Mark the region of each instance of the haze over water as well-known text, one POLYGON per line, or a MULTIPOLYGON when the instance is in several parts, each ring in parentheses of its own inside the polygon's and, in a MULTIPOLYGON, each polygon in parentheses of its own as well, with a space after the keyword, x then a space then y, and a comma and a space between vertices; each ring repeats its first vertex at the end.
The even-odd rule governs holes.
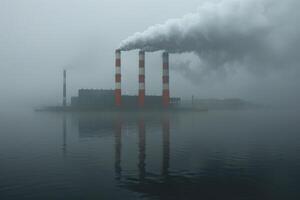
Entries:
POLYGON ((1 199, 117 199, 276 199, 298 199, 300 195, 298 188, 300 181, 300 158, 299 112, 288 110, 258 110, 214 111, 195 113, 154 113, 127 114, 105 113, 38 113, 27 110, 23 112, 16 112, 1 116, 0 153, 0 195, 1 199))

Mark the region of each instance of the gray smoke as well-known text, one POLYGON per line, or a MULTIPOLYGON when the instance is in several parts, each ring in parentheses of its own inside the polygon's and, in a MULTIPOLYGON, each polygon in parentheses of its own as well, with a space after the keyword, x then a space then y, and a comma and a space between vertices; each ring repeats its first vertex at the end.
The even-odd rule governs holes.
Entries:
MULTIPOLYGON (((169 20, 163 24, 153 25, 143 32, 138 32, 121 42, 120 49, 125 51, 136 49, 141 49, 147 51, 152 51, 165 50, 171 53, 187 53, 191 52, 197 55, 199 59, 198 66, 205 72, 212 70, 219 70, 230 66, 245 67, 249 67, 252 71, 270 68, 280 68, 294 66, 298 65, 300 58, 299 53, 300 47, 298 18, 300 20, 299 8, 300 10, 300 4, 298 0, 288 0, 282 1, 278 0, 219 0, 221 1, 205 2, 199 7, 196 13, 187 14, 181 18, 169 20)), ((181 65, 186 67, 190 67, 188 62, 184 61, 181 64, 179 60, 176 66, 181 65)))

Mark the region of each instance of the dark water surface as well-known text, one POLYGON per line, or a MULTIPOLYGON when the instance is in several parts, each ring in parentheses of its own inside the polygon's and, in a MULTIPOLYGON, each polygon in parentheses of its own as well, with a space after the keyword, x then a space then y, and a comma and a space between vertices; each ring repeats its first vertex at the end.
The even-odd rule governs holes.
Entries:
POLYGON ((251 110, 249 111, 212 111, 200 113, 187 113, 165 114, 153 113, 143 114, 79 113, 37 113, 30 111, 6 113, 0 113, 0 200, 19 199, 173 199, 300 199, 300 112, 292 111, 251 110))

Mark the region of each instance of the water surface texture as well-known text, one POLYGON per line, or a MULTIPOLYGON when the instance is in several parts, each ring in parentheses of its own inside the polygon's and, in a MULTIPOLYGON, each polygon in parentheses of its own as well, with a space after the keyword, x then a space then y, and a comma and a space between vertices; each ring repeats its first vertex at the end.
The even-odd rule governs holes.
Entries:
POLYGON ((6 200, 13 199, 300 199, 300 115, 297 111, 273 110, 245 110, 243 111, 214 111, 195 113, 131 113, 127 114, 105 113, 37 113, 32 111, 16 112, 6 114, 2 113, 0 120, 0 199, 6 200))

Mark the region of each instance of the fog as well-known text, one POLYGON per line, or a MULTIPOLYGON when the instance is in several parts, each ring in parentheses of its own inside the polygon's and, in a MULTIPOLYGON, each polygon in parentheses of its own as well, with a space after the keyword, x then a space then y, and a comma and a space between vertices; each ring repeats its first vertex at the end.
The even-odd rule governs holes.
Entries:
POLYGON ((300 53, 299 0, 294 0, 0 0, 0 187, 0 198, 5 200, 24 199, 207 199, 299 199, 300 168, 300 112, 299 101, 300 53), (115 50, 122 48, 122 94, 137 95, 140 86, 140 98, 129 96, 115 99, 122 100, 121 106, 114 107, 114 91, 85 92, 73 101, 73 106, 63 106, 63 71, 67 69, 67 104, 71 103, 71 97, 77 95, 79 89, 114 89, 116 76, 115 50), (139 84, 139 52, 140 48, 145 50, 146 95, 161 95, 164 81, 164 96, 143 97, 143 84, 139 84), (162 54, 165 50, 169 52, 170 97, 182 97, 182 108, 178 99, 169 99, 166 73, 162 68, 162 54), (198 100, 206 98, 241 98, 230 100, 198 100))
MULTIPOLYGON (((299 3, 293 0, 283 1, 254 1, 261 7, 249 7, 237 11, 227 6, 226 2, 233 2, 226 0, 222 1, 170 0, 161 1, 157 0, 126 0, 122 1, 112 0, 26 0, 1 0, 0 5, 0 88, 1 92, 0 105, 2 109, 9 107, 25 106, 30 108, 43 105, 59 105, 62 100, 62 70, 67 68, 67 94, 69 100, 71 96, 76 95, 78 88, 100 88, 109 89, 114 88, 114 51, 122 41, 137 32, 141 32, 154 25, 167 23, 193 15, 202 16, 204 7, 208 5, 219 5, 217 10, 213 9, 207 11, 207 27, 219 28, 218 24, 244 27, 246 32, 245 37, 238 38, 237 35, 231 35, 223 29, 216 31, 213 35, 207 32, 212 41, 228 41, 223 46, 219 46, 221 51, 215 51, 212 57, 207 50, 200 57, 198 52, 203 52, 202 46, 194 48, 200 51, 188 49, 195 47, 188 45, 184 46, 179 43, 170 42, 186 50, 180 51, 173 46, 169 48, 158 48, 154 50, 170 50, 174 47, 174 54, 170 54, 170 84, 171 96, 179 96, 183 98, 189 98, 193 95, 199 98, 225 98, 236 97, 260 103, 280 105, 296 105, 300 99, 298 89, 300 72, 299 67, 299 27, 297 23, 299 3), (231 21, 226 21, 226 17, 221 20, 215 17, 216 13, 224 13, 233 17, 231 21), (215 60, 222 50, 225 54, 224 60, 215 60), (240 45, 230 46, 235 39, 239 39, 240 45), (250 55, 249 62, 245 62, 245 55, 250 55), (231 37, 223 37, 222 33, 226 33, 231 37), (235 21, 241 15, 241 21, 235 21), (250 13, 248 8, 255 8, 250 13)), ((122 85, 124 93, 131 94, 137 94, 138 86, 138 56, 136 51, 122 52, 122 85)), ((146 90, 148 94, 161 94, 161 51, 146 53, 146 90)), ((208 48, 213 43, 207 43, 208 48)))

